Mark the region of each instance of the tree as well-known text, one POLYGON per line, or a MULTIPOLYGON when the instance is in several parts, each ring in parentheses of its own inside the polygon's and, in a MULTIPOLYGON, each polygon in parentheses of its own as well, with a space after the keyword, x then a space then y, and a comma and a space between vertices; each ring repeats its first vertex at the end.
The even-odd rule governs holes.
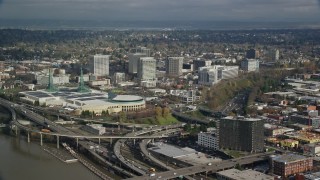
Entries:
POLYGON ((191 124, 189 123, 188 123, 183 127, 184 131, 189 132, 192 130, 191 124))
POLYGON ((156 116, 159 116, 157 117, 162 116, 162 108, 158 106, 158 107, 155 108, 155 112, 156 116))
POLYGON ((164 118, 167 118, 170 114, 170 109, 166 107, 164 108, 163 109, 163 114, 162 114, 164 118))
POLYGON ((122 110, 119 114, 119 121, 122 122, 126 121, 127 117, 125 112, 123 111, 122 110))

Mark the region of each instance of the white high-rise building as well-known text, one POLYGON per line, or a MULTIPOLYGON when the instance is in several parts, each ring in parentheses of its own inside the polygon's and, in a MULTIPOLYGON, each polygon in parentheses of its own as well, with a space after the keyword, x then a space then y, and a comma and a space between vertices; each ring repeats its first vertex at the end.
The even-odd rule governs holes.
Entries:
POLYGON ((183 61, 184 58, 182 57, 167 57, 166 64, 166 74, 169 76, 176 77, 182 75, 183 61))
POLYGON ((274 56, 274 60, 277 61, 279 60, 280 54, 279 50, 277 48, 274 53, 275 53, 274 56))
POLYGON ((109 63, 110 55, 94 55, 90 57, 89 64, 90 72, 95 75, 100 76, 105 76, 109 75, 109 63))
POLYGON ((137 74, 140 81, 147 80, 155 80, 156 78, 156 60, 152 57, 141 57, 138 62, 138 69, 137 74))
POLYGON ((148 56, 144 53, 133 53, 129 54, 129 67, 128 72, 132 74, 137 73, 138 66, 138 62, 141 57, 145 57, 148 56))
POLYGON ((248 72, 257 71, 259 71, 259 60, 257 59, 246 59, 242 61, 241 64, 241 69, 248 72))
POLYGON ((198 82, 199 84, 206 85, 210 86, 215 84, 219 82, 220 80, 225 79, 231 79, 237 77, 238 77, 239 66, 229 66, 213 65, 215 66, 201 67, 199 69, 198 76, 199 74, 198 82))
POLYGON ((113 79, 115 84, 117 84, 125 81, 125 73, 116 72, 114 75, 114 79, 113 79))

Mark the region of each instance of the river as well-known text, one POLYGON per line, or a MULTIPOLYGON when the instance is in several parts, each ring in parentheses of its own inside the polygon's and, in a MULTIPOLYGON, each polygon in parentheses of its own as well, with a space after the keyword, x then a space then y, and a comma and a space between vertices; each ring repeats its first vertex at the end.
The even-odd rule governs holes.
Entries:
MULTIPOLYGON (((28 143, 25 137, 22 136, 19 138, 12 136, 6 135, 0 131, 0 180, 75 180, 96 180, 101 179, 98 177, 78 162, 69 164, 62 162, 46 152, 42 149, 39 142, 35 142, 28 143)), ((0 111, 0 122, 8 118, 8 114, 0 111)))
POLYGON ((80 180, 97 180, 101 178, 99 178, 81 164, 79 162, 75 163, 67 164, 60 161, 40 148, 42 147, 35 143, 27 143, 25 139, 21 139, 3 134, 0 134, 0 180, 32 180, 43 180, 41 179, 49 180, 71 180, 75 179, 80 180))

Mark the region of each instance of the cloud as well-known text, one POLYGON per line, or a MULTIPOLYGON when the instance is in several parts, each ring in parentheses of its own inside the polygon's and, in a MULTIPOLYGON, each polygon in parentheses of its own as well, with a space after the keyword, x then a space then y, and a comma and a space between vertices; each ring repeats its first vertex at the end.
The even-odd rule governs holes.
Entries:
POLYGON ((75 19, 88 19, 111 20, 188 20, 229 20, 258 21, 262 20, 267 21, 279 21, 289 19, 303 20, 310 19, 317 20, 316 17, 320 17, 320 13, 319 8, 320 4, 320 0, 230 0, 142 0, 9 0, 5 1, 0 0, 0 4, 3 1, 2 6, 7 8, 3 8, 0 12, 0 17, 15 18, 30 18, 75 19))

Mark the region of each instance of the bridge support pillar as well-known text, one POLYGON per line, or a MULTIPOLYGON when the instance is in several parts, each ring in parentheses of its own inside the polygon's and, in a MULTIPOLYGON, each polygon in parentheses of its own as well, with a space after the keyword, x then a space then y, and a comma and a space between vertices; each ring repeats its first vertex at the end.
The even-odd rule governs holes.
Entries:
POLYGON ((15 126, 15 133, 17 137, 18 135, 18 126, 15 126))
POLYGON ((135 146, 135 141, 137 140, 133 139, 133 143, 135 146))
POLYGON ((57 134, 57 149, 59 149, 59 136, 57 134))
POLYGON ((30 142, 30 134, 31 133, 27 132, 27 140, 29 144, 30 142))
POLYGON ((98 138, 99 145, 100 147, 101 140, 102 139, 98 138))
POLYGON ((78 151, 78 149, 79 139, 77 137, 76 139, 76 145, 78 151))
POLYGON ((152 140, 152 144, 154 144, 154 137, 152 140))
POLYGON ((40 135, 40 145, 43 146, 43 137, 41 132, 40 135))
POLYGON ((112 138, 110 138, 110 145, 112 148, 112 142, 113 142, 112 138))

